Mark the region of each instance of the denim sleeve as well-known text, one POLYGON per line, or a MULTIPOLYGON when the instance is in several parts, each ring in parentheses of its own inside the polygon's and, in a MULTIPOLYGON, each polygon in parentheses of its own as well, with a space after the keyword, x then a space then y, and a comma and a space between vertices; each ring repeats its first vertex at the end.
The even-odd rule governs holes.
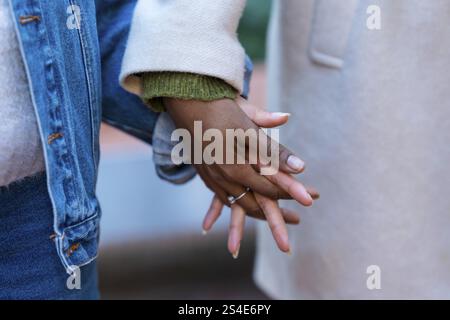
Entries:
POLYGON ((125 91, 120 85, 118 80, 134 9, 137 1, 133 0, 126 1, 120 0, 96 0, 97 26, 101 58, 102 76, 102 120, 107 123, 150 144, 152 143, 153 132, 158 118, 158 114, 152 111, 143 103, 139 97, 125 91))

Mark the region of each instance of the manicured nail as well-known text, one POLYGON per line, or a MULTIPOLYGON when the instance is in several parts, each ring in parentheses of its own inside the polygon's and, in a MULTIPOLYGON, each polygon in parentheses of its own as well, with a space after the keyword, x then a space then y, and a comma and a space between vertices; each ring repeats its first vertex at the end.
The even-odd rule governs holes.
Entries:
POLYGON ((237 259, 239 255, 240 245, 240 244, 239 242, 237 249, 232 255, 234 259, 237 259))
POLYGON ((204 229, 202 231, 202 235, 205 236, 208 234, 208 231, 204 229))
POLYGON ((291 189, 290 193, 295 200, 300 203, 306 206, 308 206, 312 205, 313 201, 314 201, 310 194, 307 191, 301 184, 295 184, 291 189))
POLYGON ((309 200, 307 201, 311 202, 311 207, 312 205, 314 202, 314 201, 311 195, 307 192, 305 192, 305 197, 309 200))
POLYGON ((275 112, 271 114, 274 118, 287 117, 285 116, 289 117, 292 115, 289 113, 275 112))
POLYGON ((299 172, 304 169, 305 164, 302 160, 295 156, 294 155, 290 155, 287 160, 287 163, 290 168, 298 172, 299 172))
POLYGON ((319 193, 315 193, 311 194, 309 191, 308 193, 311 197, 313 200, 317 200, 320 199, 320 195, 319 193))

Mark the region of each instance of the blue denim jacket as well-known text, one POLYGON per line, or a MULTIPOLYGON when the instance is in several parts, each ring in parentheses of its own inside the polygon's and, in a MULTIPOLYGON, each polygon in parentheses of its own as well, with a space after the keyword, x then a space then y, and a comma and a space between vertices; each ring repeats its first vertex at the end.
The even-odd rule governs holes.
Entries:
MULTIPOLYGON (((139 98, 126 92, 119 86, 118 77, 133 11, 137 0, 10 0, 18 38, 29 82, 33 102, 44 147, 48 187, 54 213, 54 240, 58 254, 65 268, 70 272, 72 266, 83 266, 97 257, 99 229, 100 206, 95 193, 99 159, 99 129, 102 120, 147 142, 152 143, 153 133, 159 116, 144 105, 139 98)), ((171 146, 163 144, 169 140, 159 141, 153 147, 168 150, 171 146)), ((158 137, 171 136, 169 132, 159 133, 158 137)), ((251 62, 247 61, 247 67, 250 75, 251 62)), ((162 124, 161 128, 166 130, 171 126, 162 124)))

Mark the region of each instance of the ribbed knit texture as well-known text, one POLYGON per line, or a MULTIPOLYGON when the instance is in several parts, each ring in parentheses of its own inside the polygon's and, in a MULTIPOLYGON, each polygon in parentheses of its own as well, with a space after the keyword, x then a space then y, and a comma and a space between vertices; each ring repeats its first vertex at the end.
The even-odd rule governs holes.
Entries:
POLYGON ((4 186, 22 178, 36 174, 45 169, 42 147, 38 131, 37 121, 34 112, 25 70, 19 48, 9 7, 9 0, 0 0, 0 38, 1 42, 0 51, 0 186, 4 186))
POLYGON ((226 98, 235 99, 237 94, 233 87, 222 80, 214 77, 207 76, 189 73, 177 72, 155 72, 153 73, 145 73, 143 76, 143 92, 142 99, 155 111, 160 112, 165 110, 163 103, 162 98, 174 98, 186 100, 192 100, 211 101, 226 98))

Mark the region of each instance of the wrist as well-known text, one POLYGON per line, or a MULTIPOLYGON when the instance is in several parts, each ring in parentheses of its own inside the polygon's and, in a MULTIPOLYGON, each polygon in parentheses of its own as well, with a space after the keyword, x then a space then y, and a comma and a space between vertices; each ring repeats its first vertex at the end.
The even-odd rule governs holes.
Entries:
POLYGON ((223 99, 211 101, 189 100, 183 100, 171 98, 164 98, 164 102, 167 111, 170 115, 178 128, 185 128, 189 130, 193 130, 195 120, 196 121, 202 121, 203 127, 204 129, 208 129, 213 123, 217 126, 227 121, 231 114, 235 113, 235 109, 240 109, 234 100, 228 99, 223 99))

